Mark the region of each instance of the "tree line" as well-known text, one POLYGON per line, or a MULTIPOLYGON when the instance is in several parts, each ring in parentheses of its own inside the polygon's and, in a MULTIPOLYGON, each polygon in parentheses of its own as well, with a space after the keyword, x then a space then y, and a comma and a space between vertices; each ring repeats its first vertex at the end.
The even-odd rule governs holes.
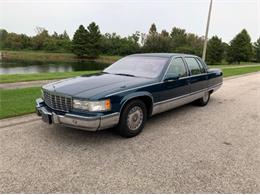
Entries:
MULTIPOLYGON (((173 27, 171 31, 169 32, 165 30, 158 32, 155 24, 152 24, 147 34, 137 32, 127 37, 123 37, 114 33, 107 33, 103 34, 101 33, 98 25, 92 22, 86 28, 82 25, 79 26, 71 40, 66 31, 61 34, 55 32, 51 34, 44 28, 36 27, 36 36, 28 36, 24 34, 20 34, 8 32, 4 29, 0 29, 0 49, 45 51, 52 52, 72 52, 80 58, 84 57, 95 58, 102 54, 109 55, 118 55, 122 56, 135 53, 154 52, 171 52, 192 54, 200 56, 202 55, 204 37, 193 33, 189 33, 184 29, 173 27)), ((247 31, 243 29, 228 43, 223 42, 222 39, 217 36, 211 37, 208 41, 206 60, 207 64, 218 64, 223 62, 223 60, 229 63, 237 63, 251 61, 260 62, 260 36, 255 43, 252 43, 250 36, 247 31)))

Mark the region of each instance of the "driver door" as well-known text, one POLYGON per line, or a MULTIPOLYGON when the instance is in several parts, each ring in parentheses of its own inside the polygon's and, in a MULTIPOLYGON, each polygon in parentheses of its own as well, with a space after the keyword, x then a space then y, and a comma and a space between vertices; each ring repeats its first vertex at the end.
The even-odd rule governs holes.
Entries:
POLYGON ((161 85, 160 101, 164 101, 179 97, 190 93, 190 87, 189 82, 188 71, 182 57, 176 57, 178 58, 173 58, 169 65, 166 73, 164 77, 163 82, 161 85))

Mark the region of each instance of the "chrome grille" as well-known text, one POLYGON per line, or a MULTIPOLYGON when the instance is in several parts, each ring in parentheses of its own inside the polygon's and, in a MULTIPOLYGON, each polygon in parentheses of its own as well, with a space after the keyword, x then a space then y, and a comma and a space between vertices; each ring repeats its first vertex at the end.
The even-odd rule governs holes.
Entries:
POLYGON ((47 106, 55 110, 67 112, 71 110, 72 106, 72 99, 70 97, 66 97, 51 93, 47 91, 43 91, 44 101, 47 106))

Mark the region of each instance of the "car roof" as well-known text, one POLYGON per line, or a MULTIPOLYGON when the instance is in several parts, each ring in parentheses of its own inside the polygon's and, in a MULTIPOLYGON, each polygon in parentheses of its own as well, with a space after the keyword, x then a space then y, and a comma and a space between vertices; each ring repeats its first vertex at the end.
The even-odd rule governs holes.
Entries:
POLYGON ((195 57, 199 57, 194 55, 189 54, 177 53, 142 53, 138 54, 133 54, 129 56, 143 56, 158 57, 162 57, 169 58, 179 56, 184 56, 195 57))

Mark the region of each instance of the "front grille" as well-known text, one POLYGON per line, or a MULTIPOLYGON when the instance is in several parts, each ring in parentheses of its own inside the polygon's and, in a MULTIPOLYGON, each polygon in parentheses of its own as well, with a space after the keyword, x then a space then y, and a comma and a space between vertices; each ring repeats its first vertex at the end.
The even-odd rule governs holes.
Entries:
POLYGON ((70 97, 66 97, 54 94, 44 90, 43 92, 44 100, 45 104, 49 107, 55 110, 66 112, 69 112, 71 110, 72 106, 72 99, 70 97))

